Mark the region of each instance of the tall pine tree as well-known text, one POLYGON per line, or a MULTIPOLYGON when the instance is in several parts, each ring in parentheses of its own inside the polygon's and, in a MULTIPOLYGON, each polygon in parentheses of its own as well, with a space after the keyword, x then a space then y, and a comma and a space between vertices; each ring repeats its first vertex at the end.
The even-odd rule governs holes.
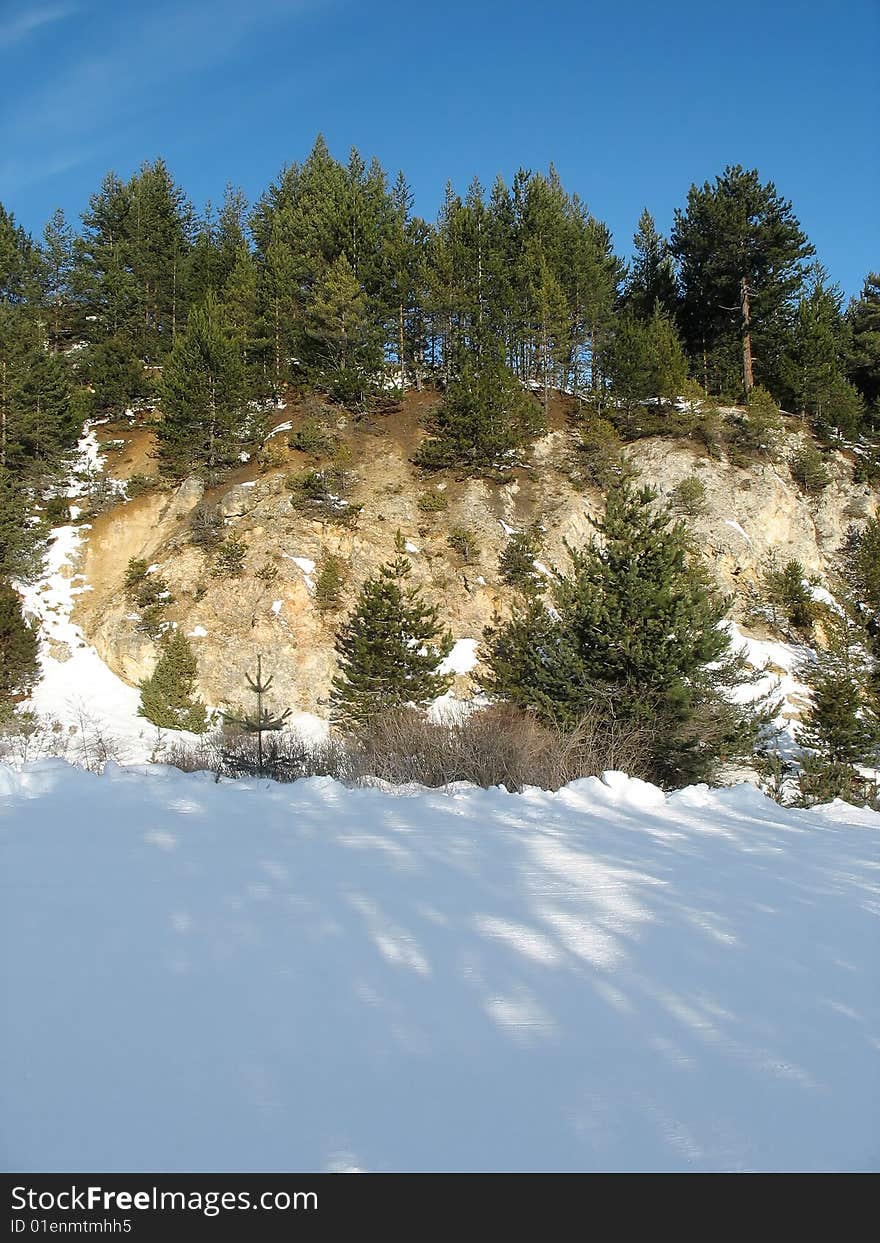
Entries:
POLYGON ((671 315, 675 312, 678 300, 674 260, 670 252, 668 241, 658 232, 653 217, 645 208, 639 219, 638 228, 633 238, 633 260, 626 279, 624 292, 625 304, 637 318, 645 320, 652 316, 658 303, 661 310, 671 315))
POLYGON ((603 725, 626 723, 642 731, 658 781, 679 784, 711 775, 720 757, 733 752, 744 723, 723 693, 723 685, 741 679, 740 663, 731 656, 729 634, 720 626, 727 603, 714 592, 702 567, 695 560, 685 525, 654 509, 655 493, 623 483, 609 491, 604 517, 597 523, 597 537, 583 550, 570 549, 571 573, 555 575, 549 609, 543 601, 531 600, 508 623, 488 630, 483 685, 489 693, 532 709, 549 721, 571 725, 587 715, 603 725))
POLYGON ((178 336, 164 369, 160 393, 163 416, 157 430, 160 459, 163 469, 173 476, 180 477, 199 467, 211 468, 231 463, 240 449, 241 439, 247 427, 244 364, 242 346, 231 329, 224 308, 210 290, 203 303, 190 311, 185 331, 178 336))
POLYGON ((798 296, 804 284, 804 261, 815 252, 793 214, 791 203, 783 199, 772 182, 762 183, 757 171, 730 165, 714 182, 690 187, 686 211, 676 210, 670 248, 680 265, 682 293, 681 316, 687 342, 707 389, 710 385, 710 355, 714 358, 721 384, 734 388, 737 351, 739 355, 740 387, 745 393, 774 370, 773 339, 779 318, 798 296))

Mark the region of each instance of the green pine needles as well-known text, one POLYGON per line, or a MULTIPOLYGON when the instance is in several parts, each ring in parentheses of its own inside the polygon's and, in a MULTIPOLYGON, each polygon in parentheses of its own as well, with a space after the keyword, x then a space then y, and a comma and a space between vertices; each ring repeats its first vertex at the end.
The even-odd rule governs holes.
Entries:
POLYGON ((710 777, 720 760, 747 746, 748 723, 742 710, 731 704, 723 688, 745 680, 741 662, 731 654, 729 635, 721 625, 728 603, 712 589, 706 572, 693 555, 686 526, 654 508, 655 492, 623 483, 609 492, 604 517, 596 523, 597 536, 584 550, 569 549, 571 568, 568 575, 557 573, 547 602, 527 598, 507 624, 486 630, 484 690, 533 711, 548 722, 571 726, 586 717, 631 725, 643 731, 645 747, 652 753, 656 779, 667 786, 710 777))
POLYGON ((181 631, 175 630, 162 639, 159 658, 153 673, 141 683, 141 702, 137 712, 159 728, 204 733, 207 727, 205 706, 196 697, 197 660, 191 646, 181 631))
POLYGON ((474 473, 507 468, 515 463, 517 450, 527 444, 544 429, 544 418, 541 408, 515 377, 500 361, 463 356, 457 378, 450 383, 442 403, 433 416, 429 429, 430 435, 420 449, 416 461, 426 470, 458 465, 474 473))
POLYGON ((223 718, 227 723, 238 727, 248 734, 255 735, 257 740, 257 761, 258 775, 262 776, 266 775, 266 758, 264 752, 263 734, 268 733, 276 733, 283 728, 291 714, 291 709, 286 709, 279 715, 270 712, 263 701, 273 685, 274 675, 263 676, 262 668, 262 656, 258 653, 255 674, 244 674, 249 688, 256 698, 256 708, 254 714, 237 717, 224 713, 223 718))
POLYGON ((38 649, 37 633, 23 619, 20 596, 9 583, 0 580, 0 710, 16 697, 25 694, 36 680, 38 673, 37 655, 38 649))
POLYGON ((336 648, 339 658, 339 673, 334 679, 331 699, 333 720, 347 729, 366 724, 377 712, 410 704, 424 706, 450 688, 452 676, 439 673, 439 667, 453 647, 452 635, 441 628, 437 606, 424 601, 419 588, 410 585, 411 564, 406 556, 397 556, 364 583, 356 606, 338 634, 336 648))

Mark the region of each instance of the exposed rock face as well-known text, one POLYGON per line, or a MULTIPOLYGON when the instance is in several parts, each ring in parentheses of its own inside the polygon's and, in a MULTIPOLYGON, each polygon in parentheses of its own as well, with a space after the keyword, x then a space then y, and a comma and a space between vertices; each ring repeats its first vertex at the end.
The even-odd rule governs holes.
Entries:
POLYGON ((876 497, 868 485, 853 485, 851 465, 839 454, 830 454, 825 461, 833 482, 815 498, 806 497, 794 483, 785 461, 798 441, 790 436, 780 461, 757 463, 744 470, 697 454, 676 442, 647 440, 633 447, 632 455, 644 475, 667 499, 679 481, 692 474, 701 480, 706 490, 706 511, 688 520, 724 588, 740 597, 759 578, 772 554, 780 561, 795 559, 802 563, 807 573, 825 576, 843 542, 849 525, 867 519, 876 509, 876 497))
MULTIPOLYGON (((499 578, 498 559, 512 529, 522 530, 537 522, 544 528, 542 565, 566 565, 564 542, 583 544, 593 533, 589 518, 602 506, 599 491, 578 492, 569 479, 570 432, 555 429, 535 445, 528 464, 505 483, 421 475, 410 462, 414 442, 392 419, 353 445, 351 501, 364 507, 355 526, 340 525, 293 509, 284 476, 311 464, 293 450, 269 469, 243 468, 224 486, 207 491, 193 478, 172 492, 151 492, 98 516, 90 532, 82 570, 94 590, 80 597, 76 619, 108 665, 128 682, 135 684, 153 669, 157 645, 137 629, 137 619, 123 587, 126 568, 132 556, 158 566, 174 597, 167 616, 189 635, 199 660, 200 691, 209 704, 236 705, 246 699, 244 676, 259 651, 274 676, 277 703, 324 715, 335 663, 334 631, 364 579, 393 554, 398 529, 410 545, 414 579, 439 604, 455 637, 479 639, 485 626, 510 607, 511 594, 499 578), (226 528, 248 546, 241 577, 213 577, 214 556, 190 542, 191 511, 203 500, 218 507, 226 528), (328 554, 339 556, 348 572, 341 614, 321 614, 314 605, 314 579, 328 554), (456 526, 472 530, 478 551, 469 565, 449 546, 448 536, 456 526), (442 491, 448 506, 439 512, 423 512, 419 496, 442 491), (255 575, 268 567, 274 582, 255 575)), ((797 439, 790 433, 778 461, 740 469, 706 456, 684 442, 656 438, 635 443, 626 452, 664 499, 684 477, 696 475, 706 488, 706 512, 688 520, 722 587, 734 595, 733 616, 740 615, 772 552, 781 561, 798 558, 807 572, 825 576, 851 524, 875 513, 877 497, 867 485, 853 485, 851 466, 839 453, 826 458, 833 482, 815 500, 804 496, 792 481, 786 462, 797 439)), ((468 678, 459 678, 458 691, 467 691, 468 678)))

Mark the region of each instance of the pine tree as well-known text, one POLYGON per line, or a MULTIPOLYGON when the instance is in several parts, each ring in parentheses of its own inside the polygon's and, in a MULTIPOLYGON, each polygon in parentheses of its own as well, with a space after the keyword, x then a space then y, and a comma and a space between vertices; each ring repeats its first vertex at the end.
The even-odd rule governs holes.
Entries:
POLYGON ((316 382, 341 401, 362 404, 367 396, 376 389, 378 376, 383 364, 381 338, 374 325, 365 291, 356 278, 352 265, 344 253, 332 263, 316 286, 305 316, 304 337, 316 382))
POLYGON ((183 307, 188 257, 194 229, 192 209, 182 189, 175 185, 164 160, 158 159, 151 163, 145 163, 128 185, 130 207, 127 220, 128 254, 134 283, 137 314, 136 332, 141 355, 146 361, 162 358, 172 348, 179 326, 185 322, 183 307))
POLYGON ((356 606, 338 634, 336 644, 340 671, 334 679, 331 701, 333 719, 346 728, 355 728, 366 723, 379 711, 411 704, 424 706, 447 690, 453 678, 438 671, 441 663, 453 647, 452 635, 440 626, 438 608, 424 600, 419 588, 407 584, 412 568, 406 556, 400 556, 380 567, 378 573, 364 583, 356 606))
POLYGON ((237 717, 223 713, 223 718, 226 723, 240 727, 245 733, 256 735, 257 743, 258 775, 262 776, 266 775, 266 767, 264 757, 263 734, 281 731, 291 714, 291 709, 286 709, 279 715, 272 714, 264 704, 264 697, 272 687, 274 675, 264 677, 262 671, 262 656, 258 653, 256 669, 254 675, 246 673, 245 677, 249 688, 256 698, 256 708, 254 714, 237 717))
POLYGON ((781 429, 780 410, 770 394, 762 385, 756 385, 749 392, 744 415, 736 415, 730 421, 726 429, 726 437, 728 458, 733 465, 744 467, 759 458, 773 458, 776 452, 777 435, 781 429))
POLYGON ((159 728, 189 731, 195 733, 203 733, 207 727, 205 707, 196 696, 197 660, 190 644, 180 630, 175 630, 163 639, 158 660, 153 673, 140 684, 142 698, 137 712, 159 728))
POLYGON ((268 357, 264 342, 261 338, 258 321, 259 295, 258 272, 247 244, 243 242, 232 259, 230 269, 222 289, 222 300, 230 332, 238 343, 244 367, 246 389, 255 396, 263 396, 271 391, 271 384, 267 383, 268 357))
MULTIPOLYGON (((605 350, 615 319, 615 308, 624 269, 623 261, 614 254, 611 233, 607 227, 576 204, 578 212, 572 258, 572 270, 575 286, 573 297, 576 309, 575 336, 582 335, 587 355, 591 398, 601 412, 603 406, 605 383, 605 350)), ((573 385, 574 393, 580 394, 580 368, 576 367, 573 385)))
POLYGON ((0 465, 0 575, 28 578, 37 570, 41 559, 37 543, 44 532, 26 521, 31 505, 31 499, 19 473, 0 465))
POLYGON ((847 533, 843 554, 843 572, 849 590, 858 601, 860 607, 865 613, 868 632, 880 649, 880 517, 871 517, 861 529, 851 526, 847 533))
POLYGON ((15 222, 14 214, 7 211, 0 202, 0 309, 29 310, 39 299, 40 255, 29 234, 15 222))
POLYGON ((801 757, 800 789, 802 802, 807 806, 837 798, 859 804, 877 799, 877 785, 859 772, 858 765, 877 766, 880 759, 880 717, 878 705, 877 663, 869 657, 864 612, 842 583, 837 590, 839 608, 827 611, 823 620, 828 646, 803 664, 798 672, 811 689, 810 706, 796 732, 796 741, 807 750, 801 757))
POLYGON ((386 250, 388 273, 390 311, 392 319, 390 336, 402 382, 414 379, 417 386, 421 386, 421 369, 425 348, 424 318, 420 298, 425 291, 428 227, 423 220, 411 217, 413 197, 401 171, 391 191, 392 223, 386 250))
POLYGON ((605 353, 605 368, 611 387, 612 398, 624 411, 633 412, 645 399, 671 401, 682 393, 687 377, 687 364, 674 324, 657 302, 648 320, 638 320, 631 312, 620 316, 609 338, 605 353))
POLYGON ((867 405, 877 410, 880 405, 880 274, 873 272, 866 277, 860 297, 852 302, 847 312, 847 319, 851 334, 848 364, 848 377, 861 393, 867 405))
POLYGON ((90 347, 84 363, 83 374, 94 390, 93 400, 94 408, 99 412, 111 411, 118 413, 124 411, 147 394, 148 388, 145 372, 141 361, 131 343, 119 336, 112 336, 102 340, 90 347))
POLYGON ((845 374, 851 333, 842 312, 842 295, 838 287, 831 285, 822 266, 816 263, 812 268, 810 288, 797 305, 790 333, 790 344, 779 366, 780 375, 789 387, 795 409, 815 420, 819 426, 835 426, 850 435, 856 431, 861 418, 862 406, 858 393, 848 382, 845 374))
POLYGON ((645 208, 639 219, 638 228, 633 238, 634 258, 625 283, 624 295, 626 307, 639 319, 646 320, 650 318, 658 305, 663 312, 673 315, 677 304, 677 292, 674 263, 667 240, 658 232, 653 217, 645 208))
MULTIPOLYGON (((723 359, 726 346, 738 345, 741 385, 746 395, 755 383, 755 364, 760 378, 772 373, 775 362, 766 349, 780 313, 798 296, 804 281, 804 260, 814 253, 789 204, 778 193, 772 181, 762 184, 757 171, 728 166, 714 183, 690 187, 686 212, 676 211, 670 249, 680 264, 682 322, 694 362, 703 371, 704 387, 709 388, 709 354, 723 359)), ((734 371, 723 376, 722 383, 732 387, 736 364, 735 350, 726 356, 734 371)))
POLYGON ((43 305, 49 316, 50 340, 53 351, 57 353, 61 348, 69 328, 72 296, 71 283, 75 264, 74 249, 74 231, 68 223, 63 210, 58 208, 44 228, 41 256, 41 280, 43 305))
POLYGON ((791 558, 780 569, 774 562, 763 576, 762 593, 770 611, 770 621, 776 630, 782 629, 780 622, 804 633, 809 633, 813 625, 816 610, 812 595, 805 583, 806 574, 803 564, 791 558))
POLYGON ((552 609, 535 599, 517 610, 509 623, 487 630, 483 686, 489 693, 532 709, 547 720, 570 724, 591 713, 645 730, 645 743, 660 781, 673 784, 711 774, 719 756, 736 747, 745 723, 722 693, 723 685, 741 680, 741 663, 730 656, 728 633, 720 625, 727 603, 713 592, 703 568, 695 562, 685 525, 652 508, 657 494, 622 483, 609 491, 604 518, 597 523, 597 537, 583 550, 570 549, 571 574, 557 574, 551 593, 552 609))
POLYGON ((213 293, 209 292, 203 304, 191 310, 185 331, 179 335, 165 366, 161 385, 162 419, 157 430, 162 468, 178 477, 201 467, 211 468, 233 462, 246 426, 244 368, 241 344, 232 333, 224 310, 213 293))
POLYGON ((339 606, 341 601, 341 594, 344 580, 342 563, 338 557, 331 554, 325 559, 316 578, 314 598, 316 607, 322 612, 328 612, 336 610, 339 606))
POLYGON ((876 762, 880 742, 880 728, 876 713, 866 694, 867 672, 860 664, 853 665, 842 657, 838 650, 820 653, 802 668, 800 674, 810 687, 811 697, 810 706, 796 735, 799 745, 817 752, 821 758, 833 765, 850 765, 876 762))
POLYGON ((226 184, 223 204, 218 215, 215 234, 216 256, 216 266, 214 276, 214 284, 217 289, 227 284, 234 268, 240 261, 243 250, 248 250, 245 224, 248 208, 247 200, 241 188, 226 184))
POLYGON ((83 328, 90 342, 116 337, 134 350, 137 337, 137 282, 132 269, 131 236, 131 190, 112 172, 105 177, 100 190, 91 196, 88 210, 83 216, 83 233, 75 242, 76 266, 73 281, 83 313, 83 328))
POLYGON ((260 294, 263 310, 264 336, 270 356, 275 393, 279 394, 285 382, 289 380, 295 330, 303 317, 297 281, 297 262, 295 253, 288 239, 289 224, 283 210, 278 210, 271 216, 266 249, 258 258, 260 274, 260 294))
POLYGON ((537 435, 544 425, 540 407, 499 360, 485 356, 479 364, 471 355, 462 357, 458 376, 450 383, 441 405, 431 416, 428 439, 422 445, 417 456, 418 463, 428 469, 457 465, 476 473, 510 466, 516 451, 537 435))
POLYGON ((71 403, 71 389, 68 365, 62 356, 48 353, 40 341, 33 344, 23 356, 12 383, 10 410, 3 456, 5 464, 14 469, 35 469, 40 474, 57 466, 63 453, 75 444, 79 428, 71 403))
POLYGON ((570 314, 564 291, 540 246, 532 246, 528 261, 530 272, 529 292, 537 349, 537 374, 543 388, 543 412, 545 422, 548 415, 550 387, 561 385, 570 350, 570 314))
POLYGON ((0 708, 7 706, 16 697, 25 694, 38 677, 39 670, 37 660, 38 644, 37 633, 23 620, 20 596, 6 580, 0 580, 0 708))
POLYGON ((540 547, 534 532, 520 532, 511 535, 499 558, 499 570, 502 580, 529 598, 543 591, 546 585, 546 578, 536 567, 536 560, 540 555, 540 547))

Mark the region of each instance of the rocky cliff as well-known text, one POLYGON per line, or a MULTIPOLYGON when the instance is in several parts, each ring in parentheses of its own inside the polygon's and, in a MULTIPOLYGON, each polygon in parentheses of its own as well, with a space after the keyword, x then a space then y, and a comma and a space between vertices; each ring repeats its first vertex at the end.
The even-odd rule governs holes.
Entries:
MULTIPOLYGON (((198 657, 202 695, 213 705, 238 703, 256 652, 262 652, 273 670, 279 702, 324 715, 334 665, 334 629, 366 577, 393 552, 399 530, 411 556, 414 578, 439 604, 456 639, 479 639, 484 626, 510 606, 511 593, 499 576, 498 559, 512 531, 542 527, 541 566, 565 565, 565 542, 581 544, 591 536, 590 520, 603 502, 598 488, 581 489, 572 482, 576 439, 561 401, 552 409, 551 431, 535 444, 524 466, 502 482, 467 479, 450 472, 425 476, 411 463, 424 410, 437 397, 413 393, 398 412, 363 423, 332 411, 332 428, 347 461, 348 503, 362 507, 355 523, 348 524, 292 506, 289 477, 316 464, 306 454, 288 447, 288 436, 306 416, 294 401, 274 418, 276 426, 256 458, 210 488, 193 478, 172 490, 158 486, 98 514, 92 521, 79 569, 93 589, 79 596, 75 618, 109 667, 133 685, 153 669, 157 645, 141 631, 123 585, 129 559, 142 558, 167 580, 173 599, 166 615, 189 635, 198 657), (218 508, 225 530, 247 546, 242 575, 215 578, 213 554, 191 542, 191 520, 199 504, 218 508), (338 556, 346 573, 340 612, 323 613, 315 606, 315 577, 328 554, 338 556), (449 535, 458 527, 474 533, 474 551, 466 558, 450 546, 449 535)), ((653 437, 628 445, 625 453, 664 499, 689 475, 703 481, 705 510, 687 519, 722 588, 733 595, 733 617, 747 617, 757 583, 772 557, 797 560, 824 582, 850 525, 876 512, 877 492, 853 482, 851 454, 829 452, 825 461, 832 481, 817 497, 806 496, 795 484, 786 463, 804 432, 790 419, 775 460, 740 468, 685 441, 653 437)), ((120 479, 151 472, 148 426, 125 424, 103 428, 107 474, 120 479)), ((455 690, 466 696, 472 687, 463 674, 455 690)))

